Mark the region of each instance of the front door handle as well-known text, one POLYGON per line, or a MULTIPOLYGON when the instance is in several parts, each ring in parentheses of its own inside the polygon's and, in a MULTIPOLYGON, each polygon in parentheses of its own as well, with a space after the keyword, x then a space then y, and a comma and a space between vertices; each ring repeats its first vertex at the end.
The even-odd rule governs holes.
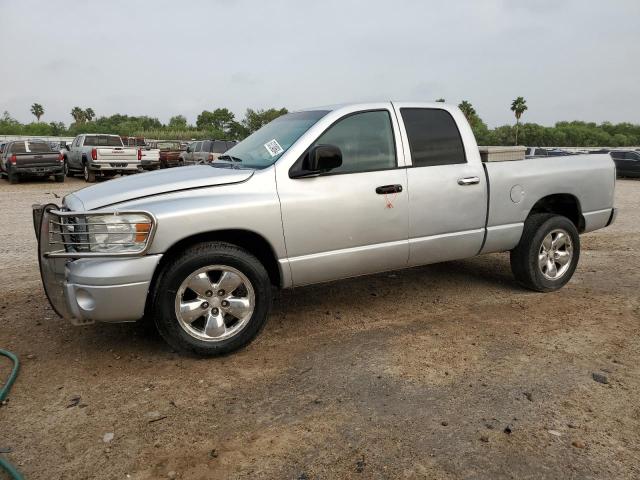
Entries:
POLYGON ((469 177, 459 178, 457 181, 458 184, 463 186, 477 184, 480 182, 480 178, 477 176, 472 176, 474 177, 469 177))
POLYGON ((390 185, 380 186, 375 189, 376 193, 381 195, 386 194, 397 193, 402 192, 402 185, 396 184, 394 185, 390 185))

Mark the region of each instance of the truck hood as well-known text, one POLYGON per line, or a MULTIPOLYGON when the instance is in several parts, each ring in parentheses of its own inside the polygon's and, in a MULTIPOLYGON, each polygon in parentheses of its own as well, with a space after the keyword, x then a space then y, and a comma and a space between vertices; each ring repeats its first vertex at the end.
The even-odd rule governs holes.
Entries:
POLYGON ((232 184, 247 181, 255 171, 247 169, 241 170, 237 169, 217 168, 206 165, 191 166, 153 171, 153 172, 142 173, 107 181, 83 189, 66 196, 64 202, 71 210, 92 210, 131 200, 178 191, 220 185, 232 184))

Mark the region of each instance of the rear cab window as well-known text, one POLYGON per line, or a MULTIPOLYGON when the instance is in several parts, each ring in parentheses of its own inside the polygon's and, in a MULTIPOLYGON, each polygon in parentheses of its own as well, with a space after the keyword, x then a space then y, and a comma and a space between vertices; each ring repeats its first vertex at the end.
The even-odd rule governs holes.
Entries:
POLYGON ((101 147, 122 147, 123 143, 120 137, 116 136, 104 135, 94 135, 85 137, 84 146, 101 147))
POLYGON ((456 123, 450 113, 445 110, 430 108, 400 108, 401 113, 408 139, 413 167, 421 167, 467 163, 463 142, 456 123))
POLYGON ((38 142, 22 141, 13 143, 11 147, 10 153, 22 154, 25 153, 50 153, 54 151, 48 143, 44 142, 38 142))

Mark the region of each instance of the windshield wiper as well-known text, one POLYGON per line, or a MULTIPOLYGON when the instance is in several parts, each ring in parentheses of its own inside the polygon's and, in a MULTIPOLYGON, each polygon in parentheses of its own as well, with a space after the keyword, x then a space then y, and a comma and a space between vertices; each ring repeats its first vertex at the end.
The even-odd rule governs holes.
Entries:
POLYGON ((241 158, 226 154, 225 154, 218 156, 218 160, 227 160, 239 162, 243 162, 241 158))

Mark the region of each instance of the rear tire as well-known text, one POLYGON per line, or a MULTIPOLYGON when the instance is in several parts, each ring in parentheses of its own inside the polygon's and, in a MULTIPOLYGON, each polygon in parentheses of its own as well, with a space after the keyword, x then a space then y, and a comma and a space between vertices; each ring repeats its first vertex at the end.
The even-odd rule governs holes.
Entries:
POLYGON ((88 163, 84 163, 83 166, 83 170, 84 178, 87 183, 94 183, 96 180, 96 173, 89 169, 88 163))
POLYGON ((14 169, 10 169, 8 172, 8 179, 10 184, 18 184, 19 182, 19 178, 17 173, 12 170, 14 169))
POLYGON ((271 284, 267 271, 257 258, 245 250, 226 242, 205 242, 189 248, 165 265, 155 285, 152 301, 152 314, 159 332, 168 344, 177 350, 204 356, 215 356, 232 352, 250 343, 264 326, 271 306, 271 284))
POLYGON ((63 172, 62 174, 58 174, 54 176, 56 182, 59 183, 63 183, 65 180, 65 175, 63 172))
POLYGON ((510 260, 512 271, 517 281, 526 288, 540 292, 548 292, 556 290, 563 286, 570 280, 576 269, 580 253, 580 241, 579 234, 573 222, 564 216, 543 213, 530 215, 525 222, 521 239, 517 247, 511 251, 510 260))

